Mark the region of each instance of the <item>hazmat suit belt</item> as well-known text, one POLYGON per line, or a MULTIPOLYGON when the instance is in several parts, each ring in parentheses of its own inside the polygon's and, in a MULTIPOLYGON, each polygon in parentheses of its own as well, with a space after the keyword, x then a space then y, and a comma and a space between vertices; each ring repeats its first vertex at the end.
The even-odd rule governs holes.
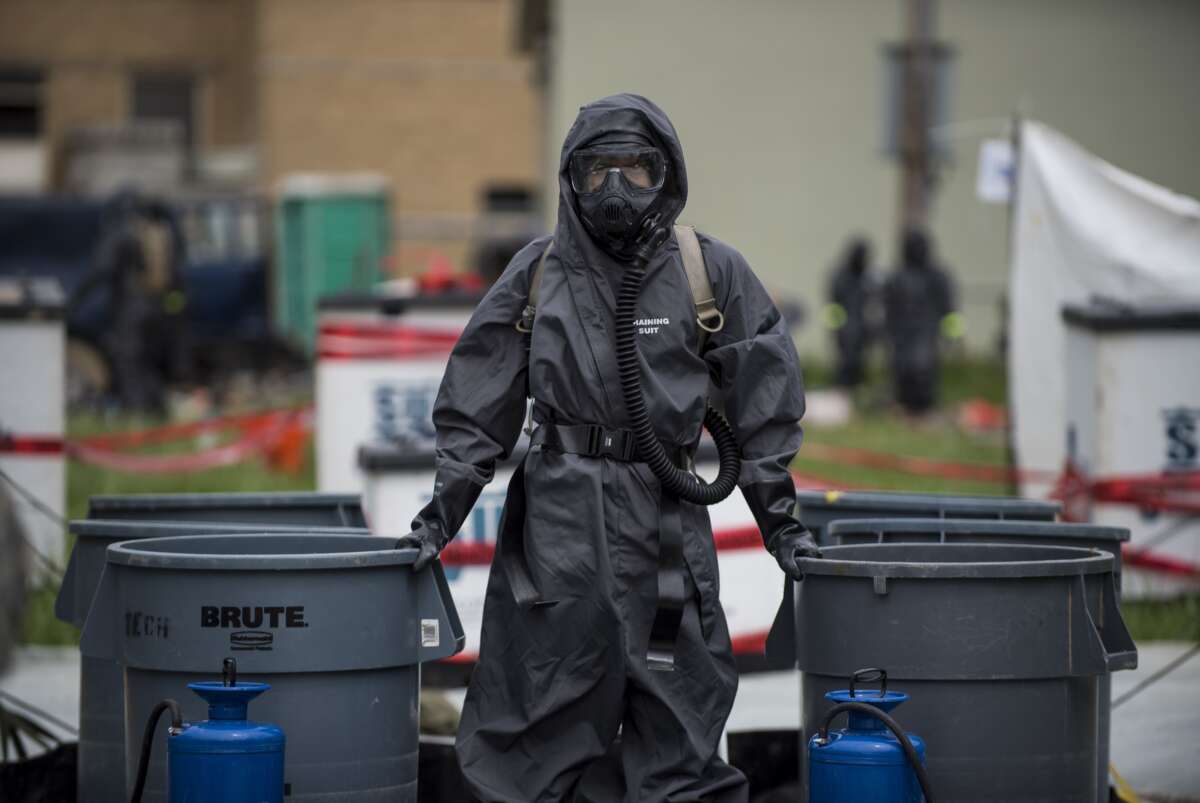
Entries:
MULTIPOLYGON (((636 446, 635 434, 630 430, 605 427, 593 424, 569 425, 543 421, 534 431, 531 438, 531 444, 556 451, 588 457, 606 457, 624 462, 640 462, 636 446)), ((691 467, 691 451, 685 447, 665 442, 664 446, 670 459, 677 465, 691 467)))

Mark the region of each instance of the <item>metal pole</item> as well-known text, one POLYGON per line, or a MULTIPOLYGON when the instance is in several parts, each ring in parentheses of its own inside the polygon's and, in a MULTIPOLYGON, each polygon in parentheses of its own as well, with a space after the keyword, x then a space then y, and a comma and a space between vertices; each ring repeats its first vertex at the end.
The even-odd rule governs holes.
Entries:
MULTIPOLYGON (((1002 337, 1001 356, 1005 370, 1007 410, 1011 412, 1005 419, 1005 456, 1011 473, 1008 490, 1011 495, 1020 496, 1022 482, 1019 473, 1019 458, 1015 441, 1016 435, 1011 411, 1015 410, 1014 388, 1009 373, 1011 302, 1009 282, 1004 289, 1003 319, 1001 323, 1002 337)), ((1013 174, 1008 203, 1006 207, 1006 246, 1007 254, 1006 265, 1008 274, 1011 279, 1015 249, 1016 222, 1015 217, 1018 191, 1017 177, 1021 158, 1021 115, 1017 113, 1011 117, 1009 134, 1013 150, 1013 174)))
POLYGON ((932 174, 932 159, 929 146, 929 128, 931 123, 934 62, 935 0, 905 0, 906 31, 900 152, 901 167, 900 216, 901 228, 925 228, 928 220, 929 202, 932 174))

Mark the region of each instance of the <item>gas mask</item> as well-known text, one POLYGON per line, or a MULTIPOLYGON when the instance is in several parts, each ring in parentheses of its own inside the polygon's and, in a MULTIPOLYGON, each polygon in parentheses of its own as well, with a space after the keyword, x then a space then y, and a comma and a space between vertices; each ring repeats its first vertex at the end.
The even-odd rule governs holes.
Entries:
POLYGON ((641 226, 657 209, 666 178, 666 161, 662 152, 655 147, 634 143, 613 143, 580 149, 573 154, 570 161, 570 178, 577 200, 579 214, 591 237, 604 251, 621 260, 630 260, 641 226))

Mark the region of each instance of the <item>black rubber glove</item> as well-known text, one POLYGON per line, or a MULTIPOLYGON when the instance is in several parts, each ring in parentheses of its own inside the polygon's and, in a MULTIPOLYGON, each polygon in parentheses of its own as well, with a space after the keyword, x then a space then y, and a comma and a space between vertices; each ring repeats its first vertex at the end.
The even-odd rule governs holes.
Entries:
POLYGON ((799 558, 819 558, 821 554, 811 533, 805 529, 783 532, 770 539, 767 548, 776 560, 783 572, 794 581, 803 580, 803 573, 800 569, 797 562, 799 558))
POLYGON ((409 534, 402 537, 397 541, 396 548, 416 548, 420 550, 419 554, 413 565, 413 571, 418 572, 424 569, 436 559, 449 540, 432 528, 423 527, 409 534))
POLYGON ((414 565, 414 571, 421 571, 434 560, 458 531, 482 491, 483 485, 475 481, 463 471, 443 466, 437 472, 433 497, 411 522, 412 532, 397 541, 397 547, 402 548, 406 546, 421 549, 420 555, 414 565))
POLYGON ((793 580, 799 580, 802 576, 796 562, 799 557, 820 558, 820 552, 811 533, 803 526, 795 514, 796 502, 794 485, 790 475, 783 473, 777 480, 760 482, 743 486, 743 494, 764 537, 764 544, 768 552, 775 558, 786 575, 793 580))

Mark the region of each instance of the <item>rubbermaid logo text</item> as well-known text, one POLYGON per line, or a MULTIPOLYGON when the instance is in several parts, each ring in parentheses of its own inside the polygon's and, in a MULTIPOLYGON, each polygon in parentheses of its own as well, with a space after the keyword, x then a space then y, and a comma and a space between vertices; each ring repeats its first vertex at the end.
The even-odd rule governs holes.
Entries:
POLYGON ((230 634, 230 650, 272 650, 274 637, 272 633, 265 631, 237 631, 230 634))

